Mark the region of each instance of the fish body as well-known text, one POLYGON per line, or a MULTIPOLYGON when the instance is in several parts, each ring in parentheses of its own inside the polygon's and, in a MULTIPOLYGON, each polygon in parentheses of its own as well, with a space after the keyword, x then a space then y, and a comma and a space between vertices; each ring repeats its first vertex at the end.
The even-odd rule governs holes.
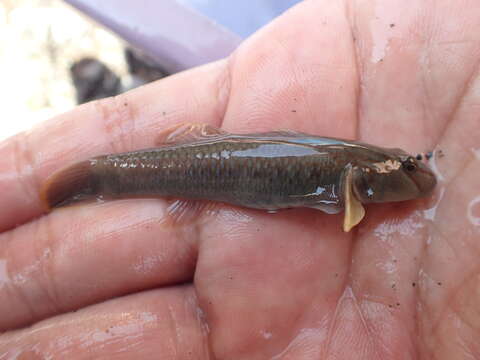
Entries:
POLYGON ((251 208, 272 210, 297 207, 313 207, 332 214, 350 208, 350 217, 363 217, 362 203, 406 200, 427 195, 435 185, 435 177, 427 167, 401 150, 382 148, 353 141, 321 137, 295 132, 275 132, 238 135, 226 133, 218 129, 203 125, 188 125, 169 131, 164 144, 158 148, 96 157, 70 166, 53 175, 44 188, 43 196, 49 208, 68 203, 77 199, 100 196, 107 198, 163 196, 218 201, 251 208))

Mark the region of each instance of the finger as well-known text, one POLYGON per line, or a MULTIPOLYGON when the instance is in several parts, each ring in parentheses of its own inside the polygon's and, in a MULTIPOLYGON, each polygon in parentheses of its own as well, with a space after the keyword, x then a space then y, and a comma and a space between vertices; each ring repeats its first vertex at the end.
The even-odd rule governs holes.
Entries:
POLYGON ((207 329, 193 290, 191 286, 157 290, 140 293, 116 299, 71 313, 49 319, 29 328, 5 333, 0 336, 0 358, 59 358, 70 359, 79 358, 166 359, 210 359, 207 338, 207 329))
POLYGON ((28 132, 20 134, 0 144, 0 209, 7 209, 0 218, 0 231, 11 228, 41 214, 43 210, 39 198, 39 189, 45 178, 55 170, 70 163, 103 153, 121 152, 140 148, 153 147, 156 135, 167 127, 179 122, 202 122, 218 125, 223 117, 224 108, 228 97, 229 80, 226 60, 173 76, 113 98, 97 101, 84 105, 44 123, 28 132))
POLYGON ((228 130, 243 131, 281 129, 290 129, 303 131, 324 136, 333 136, 353 139, 356 135, 357 95, 359 88, 354 42, 348 20, 345 16, 347 10, 342 2, 330 2, 304 1, 247 40, 237 51, 232 61, 231 80, 231 95, 223 126, 228 130), (294 26, 300 22, 302 26, 294 26))
POLYGON ((0 324, 0 331, 27 325, 50 316, 70 311, 117 296, 148 288, 187 281, 193 277, 196 258, 200 219, 184 224, 180 227, 172 226, 165 220, 167 211, 165 202, 160 200, 128 200, 64 208, 0 236, 0 324))
MULTIPOLYGON (((470 86, 470 81, 477 73, 480 51, 477 43, 480 38, 480 12, 476 7, 474 12, 458 13, 458 3, 428 1, 422 2, 413 7, 405 7, 401 0, 390 2, 383 2, 378 5, 372 2, 353 2, 352 9, 355 33, 359 40, 357 51, 361 64, 362 91, 359 99, 360 138, 381 145, 403 148, 412 152, 423 152, 431 149, 439 140, 458 108, 458 104, 470 86)), ((465 1, 463 6, 474 6, 475 1, 465 1)))

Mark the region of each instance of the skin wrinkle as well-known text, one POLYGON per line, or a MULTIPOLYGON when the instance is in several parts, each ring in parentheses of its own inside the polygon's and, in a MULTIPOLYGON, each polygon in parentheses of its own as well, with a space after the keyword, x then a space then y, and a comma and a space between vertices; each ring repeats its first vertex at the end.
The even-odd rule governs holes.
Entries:
POLYGON ((349 24, 352 43, 352 51, 355 61, 356 71, 355 69, 357 79, 356 84, 355 95, 354 99, 355 103, 354 108, 356 109, 355 128, 354 133, 355 139, 360 139, 361 134, 360 131, 361 109, 361 99, 363 95, 362 90, 362 73, 363 65, 359 56, 359 48, 357 40, 358 38, 358 30, 356 24, 356 20, 355 15, 350 15, 357 13, 349 8, 355 5, 348 5, 351 4, 356 4, 353 2, 347 2, 345 6, 345 16, 348 24, 349 24))
MULTIPOLYGON (((27 299, 27 297, 15 283, 13 279, 6 284, 7 285, 11 293, 15 294, 16 299, 21 302, 23 303, 25 309, 29 312, 30 318, 35 318, 35 314, 34 307, 32 307, 30 303, 27 299)), ((13 238, 13 232, 12 234, 6 234, 8 240, 9 235, 10 235, 10 240, 14 239, 13 238)), ((14 257, 8 256, 8 251, 6 254, 6 259, 14 259, 14 257)), ((6 249, 13 249, 13 247, 9 247, 6 249)), ((11 242, 13 241, 9 241, 7 242, 11 242)))
POLYGON ((461 164, 462 165, 457 167, 458 171, 454 172, 453 175, 448 181, 445 186, 449 186, 450 184, 455 182, 463 173, 466 169, 468 169, 472 162, 476 161, 478 159, 477 158, 474 154, 470 153, 466 160, 461 164))
POLYGON ((168 314, 170 327, 172 330, 170 332, 174 334, 172 341, 173 339, 173 344, 175 357, 178 357, 179 351, 179 336, 178 331, 179 333, 178 324, 174 314, 174 310, 173 310, 171 305, 169 305, 168 308, 168 314))
MULTIPOLYGON (((451 292, 451 295, 446 298, 445 304, 443 311, 441 311, 442 316, 438 316, 436 320, 431 327, 430 331, 432 336, 437 339, 441 343, 448 344, 442 341, 442 332, 443 330, 441 326, 445 323, 440 322, 450 314, 446 312, 449 310, 455 314, 460 319, 458 316, 458 311, 454 309, 453 305, 455 298, 460 292, 463 287, 464 283, 469 280, 470 276, 464 278, 458 286, 454 288, 455 290, 451 292)), ((436 350, 432 349, 430 354, 436 356, 434 351, 436 350)), ((426 344, 425 347, 428 352, 429 348, 426 344)), ((467 325, 468 323, 463 320, 463 324, 467 325)), ((471 275, 474 275, 472 270, 471 275)), ((448 317, 446 321, 448 324, 448 317)))
POLYGON ((48 256, 45 260, 44 251, 40 245, 36 245, 36 253, 39 255, 36 257, 42 259, 41 264, 40 278, 38 282, 48 300, 47 302, 53 307, 54 313, 62 313, 65 311, 65 307, 60 305, 57 278, 55 274, 60 273, 55 271, 54 262, 55 264, 55 257, 58 256, 58 251, 51 251, 55 244, 53 240, 55 238, 54 233, 54 228, 51 217, 45 217, 45 220, 37 223, 38 233, 42 233, 41 227, 46 235, 45 240, 46 245, 42 247, 48 250, 48 256))
MULTIPOLYGON (((327 358, 329 355, 332 342, 334 328, 338 318, 338 314, 340 306, 340 301, 344 295, 342 295, 336 302, 335 310, 333 314, 332 320, 330 321, 330 325, 327 332, 327 337, 323 353, 322 354, 322 358, 327 358)), ((346 288, 347 287, 344 288, 344 292, 346 288)))
POLYGON ((434 148, 439 145, 444 138, 452 124, 456 122, 455 119, 465 98, 472 88, 473 84, 478 77, 480 69, 480 56, 479 59, 469 75, 467 80, 464 85, 460 90, 456 99, 453 107, 450 113, 446 117, 447 121, 444 124, 437 138, 432 144, 435 144, 434 148))
MULTIPOLYGON (((427 123, 434 123, 431 121, 433 118, 431 108, 432 103, 429 88, 427 84, 427 74, 430 68, 430 48, 428 45, 424 50, 425 55, 425 59, 427 59, 426 64, 422 64, 421 80, 423 89, 422 95, 422 109, 423 115, 422 117, 428 120, 427 123)), ((434 140, 434 144, 436 143, 434 140)), ((448 124, 448 119, 447 122, 448 124)))
POLYGON ((133 144, 135 143, 134 138, 136 127, 136 122, 135 115, 126 95, 122 94, 113 97, 94 101, 90 104, 102 115, 100 120, 103 125, 104 133, 110 148, 113 153, 123 152, 132 148, 133 144))
MULTIPOLYGON (((452 287, 449 296, 446 297, 444 303, 445 305, 443 311, 443 316, 448 316, 447 310, 451 310, 454 313, 458 315, 458 311, 454 309, 455 299, 462 289, 466 283, 470 280, 472 276, 476 276, 475 271, 476 268, 477 274, 480 270, 480 266, 476 267, 470 273, 460 281, 457 286, 452 287)), ((444 323, 442 322, 443 318, 442 316, 438 316, 432 323, 431 329, 431 333, 433 336, 438 335, 439 340, 442 336, 441 333, 442 329, 441 327, 444 323)), ((467 324, 465 321, 462 323, 467 324)))
MULTIPOLYGON (((372 335, 371 336, 372 340, 372 344, 378 343, 376 344, 381 344, 382 349, 385 349, 387 352, 389 349, 389 347, 385 345, 384 341, 381 341, 383 337, 377 336, 370 331, 367 332, 372 335), (373 339, 377 338, 379 340, 375 342, 373 339)), ((389 306, 385 303, 383 303, 374 299, 369 298, 364 300, 366 303, 373 304, 378 304, 380 305, 389 306)), ((389 311, 393 318, 393 316, 395 309, 393 311, 389 311)), ((382 359, 381 358, 377 350, 376 354, 377 352, 378 359, 382 359)), ((380 346, 374 346, 375 350, 377 347, 380 348, 380 346)), ((368 327, 367 325, 367 330, 369 330, 368 327)))
POLYGON ((13 154, 14 168, 17 176, 16 177, 24 191, 26 199, 39 198, 40 188, 41 188, 39 179, 34 170, 36 165, 29 146, 26 132, 22 132, 13 137, 13 154), (32 169, 30 176, 24 176, 25 169, 32 169))
POLYGON ((369 326, 367 319, 364 314, 360 306, 354 293, 353 288, 351 288, 351 291, 353 303, 359 315, 363 325, 363 327, 368 335, 367 336, 368 341, 372 346, 373 349, 376 356, 376 358, 381 359, 381 357, 378 351, 378 347, 374 345, 376 343, 374 335, 372 331, 369 326))
MULTIPOLYGON (((374 343, 374 337, 366 319, 356 297, 354 293, 353 288, 348 288, 344 287, 344 292, 338 300, 336 304, 335 311, 331 323, 331 325, 328 331, 326 344, 324 354, 325 358, 330 356, 330 349, 333 336, 332 334, 335 328, 335 324, 338 318, 340 309, 342 306, 345 300, 350 300, 352 303, 361 320, 364 329, 367 334, 367 338, 370 344, 374 343), (345 294, 348 290, 349 295, 345 294)), ((381 359, 376 346, 373 346, 374 351, 377 359, 381 359)))
POLYGON ((232 83, 232 71, 236 58, 236 51, 222 61, 222 70, 220 71, 220 75, 215 82, 216 96, 218 100, 218 108, 214 125, 222 129, 224 124, 226 115, 228 111, 230 104, 231 93, 232 83))

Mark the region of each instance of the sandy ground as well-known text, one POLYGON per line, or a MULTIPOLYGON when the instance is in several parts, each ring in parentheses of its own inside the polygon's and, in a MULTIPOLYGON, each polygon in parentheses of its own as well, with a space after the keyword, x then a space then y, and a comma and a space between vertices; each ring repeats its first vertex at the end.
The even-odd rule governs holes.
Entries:
POLYGON ((30 128, 41 121, 68 110, 75 106, 75 93, 70 80, 69 67, 76 60, 85 56, 97 57, 118 74, 125 75, 126 69, 121 41, 109 32, 91 21, 72 7, 59 0, 1 0, 0 5, 0 132, 0 140, 16 133, 30 128))

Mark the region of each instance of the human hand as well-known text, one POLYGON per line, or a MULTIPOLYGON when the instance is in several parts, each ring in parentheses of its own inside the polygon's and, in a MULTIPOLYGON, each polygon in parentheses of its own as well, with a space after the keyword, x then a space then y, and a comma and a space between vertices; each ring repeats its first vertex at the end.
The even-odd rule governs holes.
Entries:
POLYGON ((179 74, 112 99, 87 104, 0 144, 0 332, 0 358, 50 358, 301 359, 466 359, 480 357, 479 266, 480 195, 478 188, 480 128, 477 114, 479 75, 480 8, 473 2, 425 1, 405 6, 404 1, 376 2, 305 1, 246 41, 229 59, 179 74), (369 206, 365 220, 351 234, 341 232, 341 217, 306 209, 283 211, 276 214, 224 206, 180 227, 165 226, 167 201, 142 199, 90 203, 64 208, 43 216, 38 191, 50 173, 68 164, 95 155, 151 147, 160 131, 179 122, 208 122, 232 132, 258 131, 287 128, 327 136, 359 139, 377 145, 402 148, 414 154, 438 147, 446 156, 431 160, 440 180, 432 200, 369 206))

